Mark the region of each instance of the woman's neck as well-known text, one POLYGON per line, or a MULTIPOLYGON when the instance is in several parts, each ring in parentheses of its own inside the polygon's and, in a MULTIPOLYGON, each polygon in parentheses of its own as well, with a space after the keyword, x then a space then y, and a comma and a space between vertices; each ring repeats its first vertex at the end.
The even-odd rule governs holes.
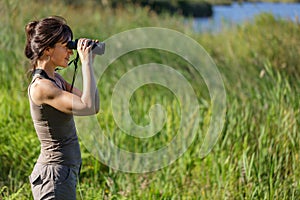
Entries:
POLYGON ((50 78, 54 79, 55 66, 54 68, 54 66, 50 66, 49 64, 42 61, 38 61, 36 69, 41 69, 45 71, 50 78))

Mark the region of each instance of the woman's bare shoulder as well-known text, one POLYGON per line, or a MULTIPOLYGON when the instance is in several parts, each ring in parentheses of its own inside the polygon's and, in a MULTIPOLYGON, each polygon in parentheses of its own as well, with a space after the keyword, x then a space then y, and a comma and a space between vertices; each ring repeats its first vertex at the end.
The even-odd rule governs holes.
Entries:
POLYGON ((47 99, 51 99, 55 98, 55 97, 59 91, 59 88, 50 80, 42 78, 36 78, 36 80, 31 84, 30 89, 30 94, 33 101, 38 105, 44 103, 45 100, 47 99))

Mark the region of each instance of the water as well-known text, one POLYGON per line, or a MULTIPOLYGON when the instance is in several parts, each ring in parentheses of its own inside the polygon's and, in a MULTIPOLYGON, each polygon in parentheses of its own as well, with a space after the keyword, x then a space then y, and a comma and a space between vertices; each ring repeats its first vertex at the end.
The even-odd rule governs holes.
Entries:
POLYGON ((213 7, 213 17, 209 18, 196 18, 194 21, 194 29, 199 32, 217 32, 225 28, 235 26, 242 23, 246 21, 252 21, 256 15, 263 13, 268 13, 272 14, 276 17, 288 20, 297 21, 300 16, 300 3, 269 3, 265 2, 253 3, 248 2, 240 4, 236 2, 229 6, 224 6, 218 5, 213 7))

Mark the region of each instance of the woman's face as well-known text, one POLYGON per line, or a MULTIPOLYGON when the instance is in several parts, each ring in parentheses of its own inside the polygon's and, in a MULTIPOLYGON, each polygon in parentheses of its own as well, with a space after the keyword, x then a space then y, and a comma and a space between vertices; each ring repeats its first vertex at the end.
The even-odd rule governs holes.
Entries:
POLYGON ((67 48, 67 43, 63 43, 59 42, 60 43, 56 43, 53 49, 51 57, 51 63, 52 61, 53 65, 63 67, 67 67, 69 62, 70 56, 71 54, 72 56, 73 52, 71 49, 67 48))

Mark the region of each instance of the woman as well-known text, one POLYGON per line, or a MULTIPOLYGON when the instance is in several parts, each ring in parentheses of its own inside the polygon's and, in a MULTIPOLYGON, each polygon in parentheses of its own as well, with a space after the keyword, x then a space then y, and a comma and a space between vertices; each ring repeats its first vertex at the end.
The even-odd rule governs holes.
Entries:
POLYGON ((41 144, 41 151, 39 157, 29 178, 34 199, 76 199, 76 188, 77 178, 81 164, 81 155, 73 115, 89 115, 96 114, 99 109, 99 98, 93 71, 93 61, 94 57, 88 44, 89 40, 82 38, 78 40, 77 51, 82 64, 83 89, 72 88, 70 84, 63 79, 64 78, 54 71, 58 66, 65 68, 68 66, 69 58, 73 54, 72 50, 67 48, 67 43, 72 40, 73 35, 71 30, 62 17, 48 17, 37 21, 33 21, 27 24, 25 28, 27 39, 25 50, 26 57, 30 59, 32 65, 33 75, 32 80, 28 88, 28 93, 30 104, 30 109, 35 129, 41 144))

